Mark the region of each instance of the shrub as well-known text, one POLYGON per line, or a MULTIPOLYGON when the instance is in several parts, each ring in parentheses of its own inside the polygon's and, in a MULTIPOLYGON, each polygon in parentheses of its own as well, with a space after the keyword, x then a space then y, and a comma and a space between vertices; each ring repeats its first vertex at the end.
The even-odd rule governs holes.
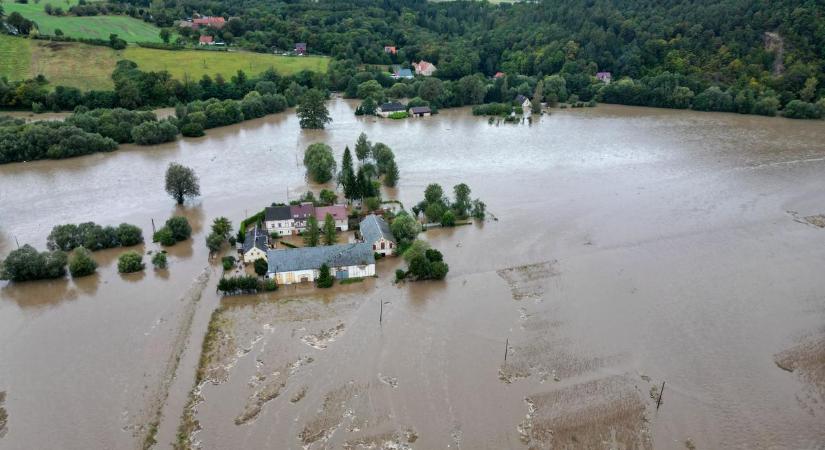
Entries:
POLYGON ((388 117, 395 120, 404 119, 408 118, 409 116, 408 112, 404 111, 397 111, 397 112, 390 113, 388 117))
POLYGON ((127 251, 119 256, 118 261, 118 271, 121 273, 131 273, 140 271, 144 269, 143 256, 139 253, 135 251, 127 251))
POLYGON ((166 269, 168 265, 166 252, 161 251, 154 254, 151 260, 152 264, 154 265, 155 269, 166 269))
POLYGON ((72 277, 77 278, 93 274, 97 268, 97 264, 91 256, 91 253, 85 247, 78 247, 71 255, 69 258, 68 265, 69 271, 72 277))
POLYGON ((220 279, 218 283, 217 289, 225 294, 240 293, 254 293, 259 291, 262 287, 262 283, 255 276, 243 275, 245 276, 231 277, 225 277, 220 279))
POLYGON ((797 100, 793 100, 788 103, 783 111, 783 116, 788 118, 799 119, 818 119, 822 117, 822 114, 815 104, 797 100))
POLYGON ((159 243, 164 246, 169 246, 173 245, 177 242, 171 230, 166 226, 159 228, 154 234, 153 237, 153 241, 159 243))
POLYGON ((137 226, 125 223, 121 223, 116 229, 117 237, 121 246, 131 246, 139 244, 144 241, 141 229, 137 226))
POLYGON ((179 242, 190 238, 192 230, 190 225, 188 221, 185 217, 181 216, 176 216, 171 218, 166 221, 165 226, 169 228, 175 240, 179 242))
POLYGON ((395 271, 396 281, 401 281, 405 279, 406 273, 403 269, 398 269, 395 271))
POLYGON ((132 128, 132 137, 135 143, 139 145, 154 145, 175 140, 178 133, 177 127, 169 121, 163 121, 159 122, 145 122, 132 128))
POLYGON ((455 214, 450 210, 446 210, 443 214, 441 218, 441 225, 445 227, 451 227, 455 226, 456 221, 455 214))
POLYGON ((54 278, 59 278, 64 276, 67 259, 66 253, 61 251, 45 252, 40 253, 30 245, 27 244, 22 247, 12 251, 0 266, 0 279, 15 281, 23 281, 54 278))
POLYGON ((277 291, 278 287, 278 286, 275 280, 269 279, 265 279, 260 282, 260 289, 265 292, 277 291))
POLYGON ((225 270, 231 270, 234 265, 236 260, 234 256, 226 256, 222 258, 222 265, 224 269, 225 270))
POLYGON ((182 126, 180 130, 182 135, 186 137, 200 137, 205 135, 204 129, 202 124, 193 122, 191 122, 182 126))
POLYGON ((254 269, 257 275, 262 276, 266 275, 268 271, 268 265, 267 261, 263 258, 258 258, 260 259, 255 260, 253 264, 254 265, 254 269))

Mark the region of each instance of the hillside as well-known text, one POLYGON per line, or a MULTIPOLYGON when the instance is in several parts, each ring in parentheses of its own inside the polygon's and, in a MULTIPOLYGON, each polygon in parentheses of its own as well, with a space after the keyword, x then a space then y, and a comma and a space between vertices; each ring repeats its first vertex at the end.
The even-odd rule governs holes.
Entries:
POLYGON ((205 74, 212 76, 220 73, 227 79, 239 70, 243 70, 250 75, 255 75, 271 67, 282 74, 288 75, 304 70, 323 72, 327 70, 329 59, 321 57, 289 57, 247 52, 215 52, 192 50, 173 51, 144 48, 133 46, 121 51, 116 51, 112 48, 75 43, 40 41, 0 35, 0 74, 12 81, 30 78, 42 73, 53 85, 65 85, 85 90, 96 89, 112 89, 111 74, 117 61, 121 59, 134 60, 142 70, 168 70, 175 78, 182 79, 187 73, 190 79, 199 79, 205 74))
POLYGON ((108 39, 110 34, 115 34, 128 42, 161 42, 159 35, 160 28, 138 19, 123 15, 87 16, 83 17, 71 16, 58 16, 46 14, 44 7, 48 4, 55 8, 61 7, 65 12, 72 5, 78 4, 77 0, 49 0, 24 4, 7 1, 2 3, 6 15, 16 12, 20 13, 23 17, 36 23, 41 34, 54 35, 56 29, 60 29, 65 36, 77 38, 87 38, 108 39))

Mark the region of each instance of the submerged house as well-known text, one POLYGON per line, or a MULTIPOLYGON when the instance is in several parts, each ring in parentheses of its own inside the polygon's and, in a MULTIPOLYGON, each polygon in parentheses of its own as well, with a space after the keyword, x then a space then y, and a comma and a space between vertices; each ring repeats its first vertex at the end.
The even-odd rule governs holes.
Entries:
POLYGON ((423 117, 430 116, 432 113, 431 108, 427 106, 418 106, 414 107, 411 107, 409 112, 411 116, 416 117, 423 117))
POLYGON ((365 244, 369 244, 373 252, 386 256, 391 255, 397 247, 397 243, 388 224, 384 219, 373 214, 369 214, 360 223, 360 233, 365 244))
POLYGON ((289 207, 293 221, 293 229, 296 233, 300 233, 306 230, 307 222, 310 217, 315 217, 315 206, 310 202, 305 202, 298 205, 292 205, 289 207))
POLYGON ((375 276, 375 258, 371 247, 365 243, 354 243, 329 246, 311 247, 268 251, 268 267, 267 278, 275 279, 277 283, 282 285, 306 282, 311 282, 318 278, 321 265, 326 264, 330 267, 330 273, 338 280, 375 276))
POLYGON ((275 233, 281 236, 286 236, 292 234, 294 229, 294 220, 292 215, 290 206, 272 206, 266 208, 264 220, 266 228, 269 233, 275 233))
POLYGON ((259 259, 267 260, 267 253, 269 249, 268 243, 269 243, 267 233, 263 230, 256 226, 254 229, 247 232, 245 238, 242 248, 243 254, 243 259, 244 263, 252 263, 259 259))
POLYGON ((387 118, 391 114, 395 112, 406 112, 406 106, 400 103, 396 102, 391 102, 382 104, 376 109, 375 114, 379 116, 387 118))
POLYGON ((521 107, 524 115, 530 115, 532 111, 532 105, 530 99, 523 95, 519 95, 515 98, 514 102, 516 105, 521 107))

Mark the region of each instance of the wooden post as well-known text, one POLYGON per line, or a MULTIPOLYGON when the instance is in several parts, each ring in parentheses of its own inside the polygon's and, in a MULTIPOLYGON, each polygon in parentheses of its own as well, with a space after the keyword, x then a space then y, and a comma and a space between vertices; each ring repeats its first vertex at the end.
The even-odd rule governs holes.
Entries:
POLYGON ((384 303, 382 299, 380 302, 380 310, 379 323, 382 324, 383 312, 383 305, 384 303))
POLYGON ((509 338, 507 338, 506 340, 505 351, 504 360, 506 363, 508 354, 509 346, 509 338))
POLYGON ((15 240, 17 247, 18 250, 20 248, 18 239, 17 238, 15 234, 15 240))
POLYGON ((665 381, 663 381, 662 386, 660 391, 660 395, 658 396, 657 405, 657 411, 661 405, 662 397, 665 385, 665 381))
POLYGON ((151 218, 151 221, 153 233, 154 235, 156 232, 156 230, 154 220, 155 219, 151 218))

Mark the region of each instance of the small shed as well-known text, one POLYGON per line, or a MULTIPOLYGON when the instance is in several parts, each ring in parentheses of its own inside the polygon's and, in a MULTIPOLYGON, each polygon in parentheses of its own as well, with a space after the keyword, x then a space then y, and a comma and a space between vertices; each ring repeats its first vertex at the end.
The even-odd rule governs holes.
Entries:
POLYGON ((430 116, 432 113, 431 108, 428 106, 418 106, 410 108, 410 114, 414 117, 423 117, 430 116))

